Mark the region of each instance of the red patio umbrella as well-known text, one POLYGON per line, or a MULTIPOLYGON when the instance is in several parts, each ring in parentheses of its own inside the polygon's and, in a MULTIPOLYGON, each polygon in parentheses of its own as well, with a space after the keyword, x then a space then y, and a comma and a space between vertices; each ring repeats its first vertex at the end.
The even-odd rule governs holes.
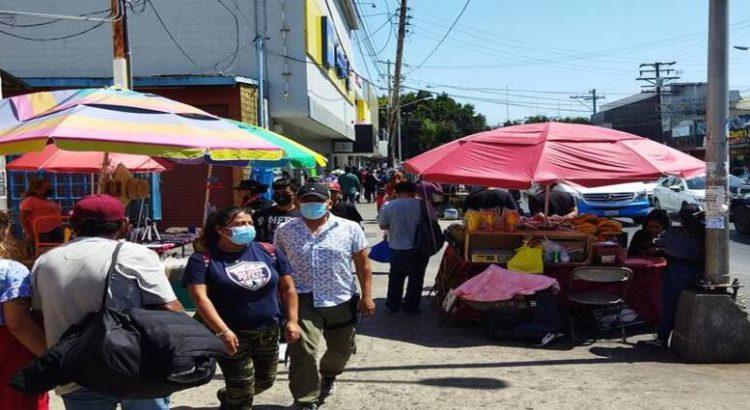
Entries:
POLYGON ((513 189, 527 189, 534 183, 545 185, 565 181, 589 187, 639 181, 655 180, 665 175, 679 176, 688 178, 705 173, 705 163, 689 155, 648 139, 616 130, 588 125, 549 122, 505 127, 471 135, 443 145, 408 160, 404 165, 408 171, 421 175, 424 179, 437 182, 480 185, 513 189))
MULTIPOLYGON (((9 170, 24 171, 38 171, 42 170, 52 172, 95 173, 102 172, 105 152, 85 152, 61 150, 51 143, 39 152, 29 152, 12 161, 5 167, 9 170)), ((143 172, 163 172, 167 170, 165 166, 148 156, 127 154, 108 153, 108 163, 115 166, 121 163, 132 172, 136 173, 143 172)))

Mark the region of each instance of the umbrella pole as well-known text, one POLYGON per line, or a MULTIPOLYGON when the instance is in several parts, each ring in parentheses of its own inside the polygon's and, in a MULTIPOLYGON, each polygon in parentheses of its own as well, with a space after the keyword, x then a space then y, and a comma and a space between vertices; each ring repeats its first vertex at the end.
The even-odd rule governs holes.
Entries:
POLYGON ((208 163, 206 183, 204 202, 203 217, 203 226, 206 222, 208 217, 209 208, 210 192, 210 186, 212 175, 212 164, 208 163))
POLYGON ((545 188, 545 192, 544 211, 544 216, 549 217, 550 197, 550 186, 546 184, 545 188))

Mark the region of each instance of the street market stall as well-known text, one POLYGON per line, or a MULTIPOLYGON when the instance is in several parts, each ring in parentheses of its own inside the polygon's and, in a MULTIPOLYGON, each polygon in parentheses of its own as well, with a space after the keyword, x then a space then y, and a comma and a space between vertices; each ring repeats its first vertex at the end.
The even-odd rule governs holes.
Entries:
MULTIPOLYGON (((511 189, 529 189, 534 183, 545 187, 545 215, 549 206, 550 186, 558 182, 566 182, 589 187, 657 179, 665 175, 694 176, 705 171, 705 163, 678 151, 644 138, 615 130, 579 124, 540 123, 501 128, 465 137, 429 151, 407 161, 404 168, 425 180, 442 183, 465 184, 511 189)), ((449 313, 462 317, 478 317, 478 311, 451 293, 463 283, 486 270, 491 265, 507 266, 510 270, 543 274, 559 282, 561 300, 566 300, 567 294, 587 289, 571 288, 571 277, 578 268, 593 266, 628 268, 632 273, 624 301, 644 319, 651 323, 659 322, 661 271, 667 266, 663 259, 629 258, 617 240, 622 234, 622 225, 616 221, 584 215, 571 219, 540 217, 522 218, 515 212, 492 210, 468 212, 462 224, 455 224, 448 229, 449 244, 441 263, 435 286, 438 301, 449 313)), ((600 289, 609 285, 595 284, 585 284, 600 289)))

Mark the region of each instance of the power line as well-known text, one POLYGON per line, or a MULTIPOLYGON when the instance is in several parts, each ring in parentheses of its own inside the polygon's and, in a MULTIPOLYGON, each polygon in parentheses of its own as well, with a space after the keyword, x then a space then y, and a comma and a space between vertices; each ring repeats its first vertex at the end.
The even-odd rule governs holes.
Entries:
POLYGON ((443 43, 452 31, 467 8, 471 0, 467 0, 459 13, 456 17, 453 22, 443 36, 435 46, 428 54, 414 69, 409 71, 412 72, 418 70, 426 62, 427 62, 443 43))
POLYGON ((202 69, 206 67, 204 67, 191 57, 183 47, 179 43, 169 29, 151 0, 148 0, 148 3, 155 15, 160 24, 172 42, 183 55, 185 57, 192 63, 197 67, 202 69))
POLYGON ((73 34, 55 37, 39 38, 32 37, 11 33, 0 29, 0 33, 16 38, 30 41, 41 42, 46 42, 62 40, 73 38, 87 33, 96 29, 100 27, 105 23, 110 22, 103 19, 103 21, 96 23, 95 25, 84 30, 73 34))
MULTIPOLYGON (((15 28, 25 28, 38 27, 52 24, 65 20, 61 18, 44 22, 36 23, 19 24, 15 23, 17 17, 12 15, 8 15, 4 17, 11 22, 7 22, 0 20, 0 25, 4 25, 9 26, 15 28)), ((77 15, 79 17, 83 17, 92 16, 98 14, 106 13, 110 13, 113 11, 110 9, 103 10, 77 15)))

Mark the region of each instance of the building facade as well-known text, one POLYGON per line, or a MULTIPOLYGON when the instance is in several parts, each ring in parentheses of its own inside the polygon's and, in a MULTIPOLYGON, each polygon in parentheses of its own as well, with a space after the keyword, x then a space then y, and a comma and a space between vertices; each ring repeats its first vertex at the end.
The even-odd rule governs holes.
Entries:
MULTIPOLYGON (((703 158, 705 147, 707 84, 700 82, 685 83, 672 83, 662 94, 661 99, 654 93, 639 93, 603 106, 600 112, 592 116, 592 123, 636 134, 703 158)), ((739 159, 739 147, 745 141, 739 137, 743 132, 746 114, 750 114, 747 110, 738 109, 737 104, 741 98, 739 91, 729 90, 730 144, 736 148, 732 150, 732 161, 736 163, 739 159)))
MULTIPOLYGON (((375 143, 369 151, 355 137, 377 132, 377 100, 373 87, 356 72, 351 33, 358 28, 359 16, 354 0, 250 0, 246 1, 152 0, 148 2, 132 2, 127 21, 135 90, 152 92, 190 104, 220 116, 257 124, 263 111, 268 128, 287 136, 327 156, 333 163, 335 146, 348 142, 366 151, 360 154, 372 155, 375 143), (264 100, 258 100, 261 87, 264 100)), ((0 68, 23 80, 33 90, 106 86, 112 84, 112 32, 110 23, 64 20, 43 25, 25 26, 47 20, 19 16, 5 31, 31 40, 2 35, 0 43, 0 68), (88 32, 67 39, 43 41, 79 33, 90 28, 88 32)), ((181 210, 186 195, 200 191, 205 184, 206 166, 181 167, 165 175, 163 182, 164 218, 179 216, 166 225, 182 225, 199 220, 199 210, 181 210)), ((106 17, 109 2, 101 0, 78 0, 74 2, 47 0, 6 0, 2 9, 25 12, 106 17)), ((231 187, 241 177, 237 170, 220 169, 211 202, 219 207, 232 203, 231 187)))

